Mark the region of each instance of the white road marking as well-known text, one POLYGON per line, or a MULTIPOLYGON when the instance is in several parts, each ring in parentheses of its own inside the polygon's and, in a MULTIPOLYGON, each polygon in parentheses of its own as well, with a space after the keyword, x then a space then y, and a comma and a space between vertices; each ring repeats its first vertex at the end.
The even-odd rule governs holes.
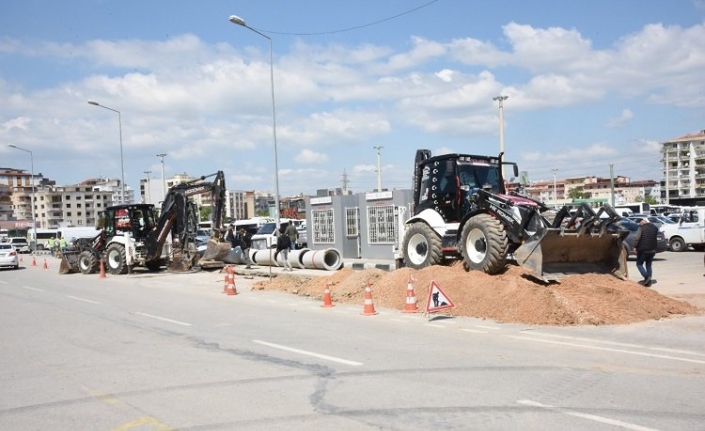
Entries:
POLYGON ((701 364, 705 364, 705 360, 700 360, 663 355, 619 349, 597 346, 593 346, 582 344, 572 343, 542 339, 534 337, 518 336, 509 336, 507 337, 523 340, 553 344, 565 345, 567 346, 614 352, 629 354, 633 355, 664 359, 680 361, 701 364))
POLYGON ((193 326, 189 323, 183 322, 166 318, 153 315, 145 313, 137 312, 135 314, 167 322, 185 326, 193 326))
POLYGON ((583 413, 561 408, 555 406, 544 404, 529 400, 518 400, 517 403, 524 405, 548 409, 554 409, 567 415, 582 418, 623 428, 638 431, 660 431, 655 429, 617 420, 595 415, 583 413))
POLYGON ((45 290, 28 286, 23 286, 24 289, 26 289, 41 292, 45 292, 45 290))
POLYGON ((492 326, 477 325, 473 325, 476 327, 491 330, 501 330, 501 328, 492 326))
POLYGON ((91 300, 84 298, 68 295, 67 296, 67 297, 72 299, 81 301, 89 303, 97 304, 101 304, 100 302, 91 300))
POLYGON ((702 353, 686 350, 644 345, 625 343, 608 341, 596 339, 581 337, 566 336, 562 335, 537 332, 531 331, 533 332, 522 332, 526 335, 534 335, 548 337, 591 342, 625 347, 640 348, 650 350, 661 351, 673 353, 701 356, 705 356, 705 353, 702 353))
POLYGON ((423 325, 425 326, 437 328, 446 328, 446 326, 441 325, 437 324, 427 323, 423 325))
POLYGON ((364 363, 357 362, 335 357, 317 353, 294 348, 290 347, 267 342, 259 340, 253 340, 253 342, 259 344, 282 350, 291 352, 310 356, 326 360, 354 366, 360 366, 364 363))
POLYGON ((487 331, 475 330, 476 329, 461 328, 460 330, 465 332, 478 333, 484 334, 488 333, 487 331))

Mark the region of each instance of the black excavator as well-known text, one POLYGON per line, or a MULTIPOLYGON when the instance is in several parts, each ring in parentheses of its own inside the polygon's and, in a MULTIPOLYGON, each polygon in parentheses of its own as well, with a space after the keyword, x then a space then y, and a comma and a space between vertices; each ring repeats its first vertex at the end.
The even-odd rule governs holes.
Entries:
POLYGON ((224 172, 219 172, 172 186, 164 198, 159 215, 155 215, 155 207, 151 204, 123 204, 108 207, 104 214, 104 227, 95 238, 77 240, 74 249, 63 254, 60 269, 61 274, 80 272, 86 274, 97 273, 101 259, 105 262, 105 270, 113 274, 125 274, 135 267, 145 267, 154 272, 166 265, 173 271, 186 271, 203 262, 213 265, 224 265, 223 260, 230 252, 230 244, 223 239, 223 220, 226 192, 224 172), (212 234, 203 257, 198 252, 195 239, 198 228, 198 206, 188 198, 199 194, 210 194, 212 201, 212 234), (208 183, 205 179, 214 176, 214 180, 208 183))

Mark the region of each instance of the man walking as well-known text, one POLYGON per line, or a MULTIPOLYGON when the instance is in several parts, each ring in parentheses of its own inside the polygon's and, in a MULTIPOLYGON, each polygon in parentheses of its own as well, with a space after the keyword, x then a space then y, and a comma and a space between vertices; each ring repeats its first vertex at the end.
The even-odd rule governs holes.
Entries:
POLYGON ((252 241, 249 232, 245 228, 241 228, 239 234, 239 238, 241 247, 243 254, 243 258, 246 264, 246 269, 251 269, 250 250, 252 241))
POLYGON ((290 240, 290 244, 289 246, 290 250, 295 250, 298 237, 298 231, 294 225, 292 220, 289 220, 288 224, 284 233, 288 236, 290 240))
POLYGON ((635 243, 634 247, 637 254, 637 259, 636 264, 638 270, 644 279, 638 283, 646 287, 650 287, 652 283, 652 263, 656 253, 658 228, 652 223, 645 219, 642 219, 638 230, 635 236, 635 243))

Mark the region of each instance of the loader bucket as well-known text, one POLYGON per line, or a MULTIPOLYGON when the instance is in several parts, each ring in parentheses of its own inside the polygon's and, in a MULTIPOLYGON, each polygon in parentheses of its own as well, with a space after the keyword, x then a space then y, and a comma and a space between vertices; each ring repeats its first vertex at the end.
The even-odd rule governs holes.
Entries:
POLYGON ((71 251, 62 253, 61 258, 61 262, 59 268, 59 274, 68 274, 81 272, 78 264, 79 252, 69 252, 71 251))
POLYGON ((565 276, 571 274, 583 274, 587 273, 610 274, 621 279, 627 279, 627 253, 622 243, 628 232, 596 234, 573 232, 566 232, 561 229, 550 228, 536 234, 516 250, 515 255, 517 262, 522 268, 530 270, 533 276, 545 282, 558 281, 565 276))
POLYGON ((203 255, 201 259, 211 261, 222 261, 230 254, 231 248, 231 243, 227 241, 225 242, 219 242, 211 238, 208 242, 206 250, 203 255))

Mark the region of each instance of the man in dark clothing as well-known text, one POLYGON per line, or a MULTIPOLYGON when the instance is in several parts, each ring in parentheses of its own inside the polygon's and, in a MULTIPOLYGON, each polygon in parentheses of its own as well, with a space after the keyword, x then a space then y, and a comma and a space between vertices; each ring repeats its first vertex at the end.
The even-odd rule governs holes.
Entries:
POLYGON ((251 261, 249 255, 252 241, 249 232, 245 228, 241 228, 238 236, 240 244, 243 254, 243 259, 246 264, 246 269, 251 269, 251 261))
POLYGON ((225 236, 225 240, 230 242, 231 244, 231 248, 235 248, 237 245, 236 237, 234 231, 234 225, 230 224, 228 228, 227 232, 225 236))
POLYGON ((652 282, 652 263, 656 253, 658 228, 647 220, 644 219, 640 221, 640 226, 635 236, 635 248, 637 256, 637 268, 644 279, 638 283, 649 288, 652 282))

